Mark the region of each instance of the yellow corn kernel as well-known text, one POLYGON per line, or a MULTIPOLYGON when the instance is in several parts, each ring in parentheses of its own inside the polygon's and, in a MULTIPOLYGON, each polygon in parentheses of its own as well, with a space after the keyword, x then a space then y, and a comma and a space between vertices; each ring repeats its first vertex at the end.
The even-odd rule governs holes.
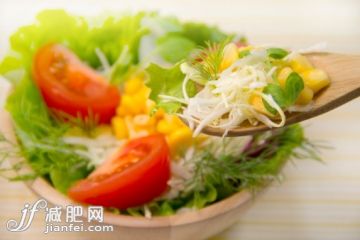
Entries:
MULTIPOLYGON (((148 114, 153 114, 154 107, 156 106, 155 102, 149 99, 146 100, 145 113, 148 114)), ((157 113, 158 111, 155 114, 155 115, 158 119, 163 117, 164 113, 163 111, 163 115, 157 113), (156 115, 157 114, 159 115, 156 115)))
POLYGON ((125 115, 127 116, 123 116, 125 117, 123 118, 128 131, 128 135, 130 139, 134 137, 133 136, 135 133, 136 132, 134 128, 133 117, 134 116, 129 115, 125 115))
MULTIPOLYGON (((160 120, 164 118, 165 116, 165 111, 162 109, 158 109, 154 115, 154 118, 155 116, 156 120, 160 120)), ((152 107, 148 107, 151 109, 154 105, 153 104, 156 104, 152 101, 150 100, 148 100, 152 102, 151 106, 152 105, 152 107)))
POLYGON ((135 131, 146 130, 150 133, 154 132, 155 128, 156 121, 154 117, 150 117, 149 115, 143 114, 139 114, 141 115, 136 115, 133 119, 134 127, 135 131))
POLYGON ((127 115, 128 114, 128 110, 126 109, 122 103, 117 107, 116 112, 117 116, 119 116, 123 117, 127 115))
POLYGON ((128 130, 124 119, 120 117, 114 117, 112 120, 112 125, 114 130, 115 136, 119 139, 123 139, 128 137, 128 130))
POLYGON ((162 133, 166 135, 171 133, 172 132, 176 129, 176 126, 169 121, 165 120, 167 119, 163 119, 159 121, 158 122, 156 128, 157 132, 162 133))
POLYGON ((270 117, 274 117, 274 115, 268 111, 266 109, 262 100, 262 97, 256 94, 254 94, 250 97, 249 102, 255 109, 257 111, 270 117))
POLYGON ((145 102, 148 98, 150 93, 150 89, 144 86, 145 87, 140 88, 137 92, 132 95, 133 96, 139 97, 140 98, 144 100, 145 102))
POLYGON ((130 115, 136 113, 136 109, 134 109, 134 105, 133 98, 130 96, 126 94, 122 95, 121 104, 119 108, 119 116, 120 114, 120 110, 122 110, 123 115, 130 115))
POLYGON ((305 86, 303 90, 300 93, 296 101, 296 104, 303 105, 305 105, 311 102, 312 98, 313 100, 314 93, 312 89, 306 86, 305 86))
POLYGON ((130 139, 138 138, 148 136, 153 133, 151 132, 150 132, 147 130, 141 130, 133 132, 130 136, 130 139))
POLYGON ((309 60, 304 56, 300 54, 295 55, 290 61, 290 65, 293 70, 298 73, 301 73, 308 70, 312 69, 313 67, 309 60))
POLYGON ((290 67, 285 67, 281 69, 277 76, 278 81, 281 87, 284 88, 286 83, 286 81, 288 77, 293 71, 290 67))
POLYGON ((220 72, 226 69, 227 68, 238 59, 238 48, 235 43, 230 43, 225 46, 224 51, 223 59, 220 65, 220 72))
POLYGON ((138 114, 140 115, 136 115, 133 119, 134 123, 139 126, 151 126, 155 124, 155 118, 145 114, 138 114))
POLYGON ((187 126, 178 116, 172 115, 171 114, 172 121, 176 126, 180 128, 181 127, 187 127, 187 126))
POLYGON ((192 142, 192 133, 190 129, 186 127, 178 129, 170 134, 167 139, 168 143, 172 153, 173 153, 181 149, 182 148, 189 146, 192 142))
POLYGON ((150 134, 149 130, 147 129, 140 129, 136 126, 135 125, 134 121, 134 117, 130 116, 125 116, 125 118, 124 118, 126 126, 127 126, 129 139, 133 139, 134 138, 146 136, 150 134))
POLYGON ((143 87, 139 89, 139 91, 134 94, 136 95, 140 95, 147 99, 148 98, 150 93, 150 89, 144 85, 143 87))
POLYGON ((139 95, 131 95, 133 96, 127 95, 126 94, 122 96, 121 104, 119 112, 119 116, 120 114, 120 110, 124 108, 123 112, 125 112, 125 115, 134 115, 138 114, 145 113, 146 107, 146 100, 143 96, 139 95))
POLYGON ((131 95, 136 93, 145 86, 141 78, 137 77, 134 77, 126 81, 124 90, 126 94, 130 94, 131 95))
POLYGON ((173 127, 174 129, 178 128, 187 127, 187 125, 182 122, 182 121, 178 116, 174 115, 165 114, 164 119, 170 123, 173 127))
POLYGON ((330 81, 328 76, 325 71, 318 69, 312 69, 302 73, 301 75, 304 81, 305 85, 311 88, 315 94, 320 90, 330 84, 330 81))
POLYGON ((199 146, 200 146, 206 141, 209 139, 209 136, 205 134, 201 134, 199 135, 195 138, 193 138, 193 144, 199 146))
POLYGON ((139 94, 136 94, 132 96, 132 110, 134 114, 143 114, 147 112, 147 102, 146 104, 147 99, 143 96, 139 94))

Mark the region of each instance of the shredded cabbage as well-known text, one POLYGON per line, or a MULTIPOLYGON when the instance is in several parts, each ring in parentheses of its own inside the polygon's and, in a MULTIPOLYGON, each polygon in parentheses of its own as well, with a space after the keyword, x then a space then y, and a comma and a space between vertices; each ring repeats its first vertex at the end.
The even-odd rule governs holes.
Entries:
POLYGON ((185 78, 182 87, 184 99, 186 106, 181 116, 188 121, 192 125, 196 125, 192 122, 197 122, 193 135, 195 136, 199 134, 205 126, 209 126, 222 129, 226 132, 238 126, 242 123, 247 120, 251 123, 255 124, 260 121, 269 127, 280 127, 284 125, 286 119, 283 111, 270 95, 262 94, 259 90, 263 88, 269 83, 273 81, 272 74, 276 71, 276 67, 269 68, 266 62, 267 55, 265 49, 261 48, 253 51, 251 55, 237 60, 220 74, 218 79, 209 80, 197 94, 191 98, 187 97, 186 86, 187 82, 196 74, 196 69, 192 69, 186 62, 181 67, 185 74, 185 78), (281 119, 279 123, 274 122, 267 116, 256 111, 253 106, 249 104, 249 99, 254 94, 261 95, 266 102, 279 113, 281 119))
MULTIPOLYGON (((316 51, 325 47, 324 42, 313 46, 307 49, 289 52, 283 49, 277 48, 271 48, 263 46, 253 47, 247 53, 236 59, 227 67, 214 76, 208 77, 204 77, 201 72, 212 67, 206 59, 196 65, 198 63, 185 62, 180 65, 180 70, 184 75, 181 86, 182 98, 177 96, 176 97, 165 94, 159 95, 159 99, 163 102, 176 102, 182 104, 182 112, 177 114, 182 118, 187 121, 189 126, 194 130, 192 135, 196 136, 207 126, 222 129, 225 135, 232 129, 237 127, 247 120, 252 125, 256 125, 260 122, 271 128, 284 126, 286 120, 285 111, 295 111, 299 112, 311 110, 312 104, 298 106, 294 104, 304 86, 302 78, 296 73, 287 79, 285 86, 280 87, 278 80, 274 76, 278 69, 286 66, 287 62, 300 53, 316 51), (194 95, 189 97, 188 86, 190 82, 197 84, 197 89, 202 88, 194 95), (252 102, 253 97, 260 97, 264 105, 264 110, 259 109, 259 105, 252 102), (203 63, 203 68, 197 67, 203 63)), ((206 56, 210 53, 202 53, 206 56)))

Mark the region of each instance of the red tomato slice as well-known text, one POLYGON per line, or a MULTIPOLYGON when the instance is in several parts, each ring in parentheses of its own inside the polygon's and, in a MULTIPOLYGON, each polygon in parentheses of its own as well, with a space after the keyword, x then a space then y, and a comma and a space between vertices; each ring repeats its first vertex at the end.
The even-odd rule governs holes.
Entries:
POLYGON ((76 55, 61 45, 50 44, 39 49, 35 57, 33 67, 33 75, 36 82, 48 107, 52 109, 59 110, 75 117, 85 118, 91 115, 94 118, 100 123, 108 123, 115 114, 118 105, 120 100, 120 95, 119 91, 116 87, 111 85, 98 73, 80 61, 76 55))
POLYGON ((68 193, 70 197, 77 201, 89 204, 105 206, 106 207, 115 207, 121 209, 142 205, 152 200, 157 197, 166 190, 168 181, 170 177, 170 169, 169 150, 165 139, 163 135, 158 134, 136 139, 130 141, 114 156, 108 160, 91 174, 87 179, 81 180, 71 187, 68 193))

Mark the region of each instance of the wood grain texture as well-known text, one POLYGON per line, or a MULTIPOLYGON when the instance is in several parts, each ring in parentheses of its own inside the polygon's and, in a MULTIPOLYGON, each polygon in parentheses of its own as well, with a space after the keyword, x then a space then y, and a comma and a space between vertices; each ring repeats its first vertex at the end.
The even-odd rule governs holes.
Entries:
MULTIPOLYGON (((306 55, 314 66, 315 67, 324 70, 328 75, 331 81, 330 85, 315 95, 312 109, 308 112, 286 113, 286 121, 285 126, 300 122, 318 116, 334 109, 360 96, 360 56, 330 53, 312 53, 306 55)), ((232 137, 248 135, 270 130, 268 126, 260 123, 259 125, 255 126, 246 123, 236 128, 229 130, 227 136, 232 137)), ((210 135, 221 136, 224 134, 222 129, 211 127, 205 127, 202 132, 210 135)))

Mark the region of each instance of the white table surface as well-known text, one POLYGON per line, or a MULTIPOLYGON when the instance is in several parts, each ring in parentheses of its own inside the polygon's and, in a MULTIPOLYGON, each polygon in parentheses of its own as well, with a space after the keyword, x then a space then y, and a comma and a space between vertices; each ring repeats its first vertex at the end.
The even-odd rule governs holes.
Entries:
MULTIPOLYGON (((336 110, 305 123, 307 135, 310 139, 326 140, 334 148, 323 152, 324 163, 304 160, 299 160, 287 165, 283 172, 285 179, 281 184, 274 183, 266 193, 257 199, 253 207, 240 218, 238 223, 223 233, 213 238, 217 240, 285 240, 289 239, 300 240, 360 240, 360 103, 358 99, 336 110)), ((36 0, 17 1, 13 0, 0 0, 0 57, 6 53, 8 36, 19 26, 30 22, 39 10, 50 7, 66 8, 76 13, 87 15, 95 15, 104 11, 115 10, 158 10, 165 14, 174 14, 185 20, 197 20, 217 24, 226 30, 244 32, 252 43, 257 44, 267 43, 296 48, 300 48, 324 41, 328 42, 328 50, 333 51, 360 54, 360 1, 350 0, 321 0, 289 1, 283 0, 261 1, 239 1, 233 0, 209 1, 191 0, 173 1, 135 0, 101 1, 89 0, 85 1, 53 0, 44 1, 36 0)), ((37 199, 20 183, 11 183, 0 179, 0 239, 91 239, 91 237, 75 233, 43 235, 44 223, 42 218, 36 219, 30 229, 23 233, 10 233, 5 230, 5 222, 11 218, 19 218, 21 210, 25 202, 33 202, 37 199)))

